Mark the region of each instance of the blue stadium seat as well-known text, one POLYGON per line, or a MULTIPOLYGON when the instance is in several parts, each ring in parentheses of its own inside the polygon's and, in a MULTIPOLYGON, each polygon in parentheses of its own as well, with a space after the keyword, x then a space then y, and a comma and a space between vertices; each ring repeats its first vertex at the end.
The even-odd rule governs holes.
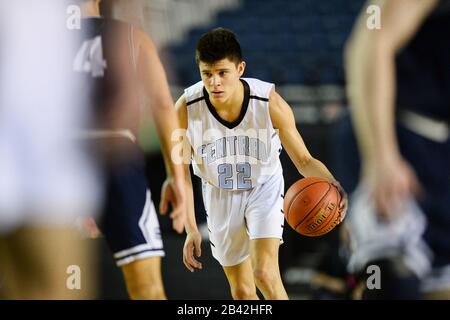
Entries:
POLYGON ((184 84, 189 84, 198 80, 199 76, 194 63, 194 57, 195 47, 199 37, 206 31, 219 26, 228 28, 235 31, 242 46, 244 58, 247 62, 246 76, 252 76, 279 83, 294 83, 310 85, 325 84, 344 84, 342 52, 357 14, 362 7, 364 0, 257 0, 243 0, 241 7, 231 10, 227 9, 218 13, 216 22, 206 27, 192 29, 183 43, 169 48, 174 58, 179 81, 184 84))

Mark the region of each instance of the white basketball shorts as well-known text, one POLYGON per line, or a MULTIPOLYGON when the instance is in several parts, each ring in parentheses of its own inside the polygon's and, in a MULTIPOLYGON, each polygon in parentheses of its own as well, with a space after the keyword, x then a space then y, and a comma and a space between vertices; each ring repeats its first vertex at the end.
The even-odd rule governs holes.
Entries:
POLYGON ((223 266, 232 266, 240 264, 249 256, 249 248, 250 240, 265 238, 278 238, 282 242, 284 223, 283 202, 284 198, 284 181, 281 168, 264 183, 249 190, 235 191, 230 191, 218 188, 208 183, 203 181, 203 197, 207 218, 207 222, 211 247, 213 256, 223 266))
POLYGON ((355 191, 350 198, 350 206, 345 224, 349 232, 350 240, 350 254, 348 268, 350 272, 360 272, 367 263, 374 260, 397 256, 401 256, 408 267, 419 277, 425 276, 430 270, 431 265, 430 256, 431 252, 422 238, 426 225, 426 217, 417 204, 414 199, 408 199, 405 203, 405 210, 402 216, 391 223, 387 223, 383 220, 379 219, 376 213, 375 205, 365 187, 360 185, 355 191))

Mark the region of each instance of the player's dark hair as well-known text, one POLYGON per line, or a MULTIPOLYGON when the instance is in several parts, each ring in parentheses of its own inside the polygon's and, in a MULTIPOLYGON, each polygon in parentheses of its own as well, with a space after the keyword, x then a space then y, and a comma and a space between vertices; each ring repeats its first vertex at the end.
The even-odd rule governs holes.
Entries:
POLYGON ((235 34, 231 30, 223 28, 216 28, 201 36, 198 42, 195 57, 198 65, 200 61, 206 63, 211 64, 223 59, 227 58, 236 64, 242 63, 242 53, 240 45, 235 34))

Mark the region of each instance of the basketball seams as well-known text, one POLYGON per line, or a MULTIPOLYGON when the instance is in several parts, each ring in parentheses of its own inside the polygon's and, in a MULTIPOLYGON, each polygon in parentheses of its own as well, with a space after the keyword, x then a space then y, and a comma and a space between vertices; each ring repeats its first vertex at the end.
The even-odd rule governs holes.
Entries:
POLYGON ((344 217, 339 209, 339 204, 342 199, 338 189, 324 179, 316 177, 309 177, 300 180, 293 184, 285 193, 285 217, 288 222, 295 231, 303 235, 310 237, 320 236, 328 233, 341 223, 344 217), (336 202, 335 207, 330 213, 330 204, 336 202), (290 220, 294 216, 295 226, 291 225, 290 220), (328 188, 317 183, 326 182, 328 188), (323 218, 327 211, 330 215, 324 220, 323 218), (309 199, 311 195, 312 199, 305 201, 301 199, 309 199), (289 212, 294 211, 293 216, 289 212), (318 221, 320 212, 321 217, 318 221), (309 186, 313 189, 308 189, 309 186), (311 208, 306 211, 307 208, 311 208), (314 221, 312 220, 314 215, 314 221), (299 218, 301 220, 297 222, 299 218))
MULTIPOLYGON (((321 228, 318 230, 316 230, 317 234, 305 234, 308 236, 320 236, 329 232, 342 222, 341 213, 338 206, 337 207, 333 215, 332 219, 329 220, 326 225, 321 228), (321 230, 321 232, 317 231, 321 230)), ((341 196, 338 190, 336 188, 337 198, 337 203, 339 204, 341 200, 341 196)))
MULTIPOLYGON (((294 229, 296 230, 299 225, 308 218, 308 217, 317 207, 321 202, 328 194, 331 188, 331 186, 328 182, 328 189, 320 199, 315 205, 304 217, 295 227, 294 229)), ((295 199, 298 197, 300 192, 296 195, 295 199)), ((309 186, 316 184, 314 183, 310 185, 309 186)), ((291 204, 293 202, 292 200, 291 204)), ((322 180, 321 182, 323 182, 322 180)))
MULTIPOLYGON (((329 221, 318 229, 303 235, 311 236, 309 235, 315 236, 319 236, 324 234, 328 232, 322 233, 321 234, 321 230, 323 232, 325 228, 331 225, 329 224, 335 223, 335 225, 339 224, 341 222, 336 222, 336 218, 340 215, 339 210, 339 205, 341 198, 339 193, 337 189, 334 188, 334 189, 337 194, 337 203, 333 213, 332 214, 331 219, 326 219, 329 220, 329 221)), ((333 226, 332 230, 334 228, 333 226)), ((328 230, 331 231, 331 230, 332 229, 328 230)))
MULTIPOLYGON (((289 223, 289 218, 290 210, 291 206, 294 201, 299 195, 302 192, 309 187, 315 184, 320 183, 327 182, 324 180, 320 181, 317 181, 312 183, 305 186, 296 193, 294 197, 290 201, 286 211, 287 214, 286 219, 289 223)), ((288 192, 285 193, 285 199, 287 194, 288 196, 288 192)), ((290 187, 291 189, 295 184, 290 187)), ((289 192, 289 189, 288 190, 289 192)))
POLYGON ((307 236, 320 236, 325 234, 329 232, 335 228, 336 226, 340 224, 340 221, 337 221, 336 218, 337 218, 336 215, 339 216, 339 211, 336 211, 334 215, 333 214, 333 219, 332 219, 327 223, 325 227, 321 228, 322 231, 314 234, 304 234, 307 236))
POLYGON ((309 216, 319 205, 328 194, 330 191, 331 187, 329 184, 328 187, 329 187, 327 191, 320 199, 316 204, 305 216, 295 227, 295 231, 309 216))

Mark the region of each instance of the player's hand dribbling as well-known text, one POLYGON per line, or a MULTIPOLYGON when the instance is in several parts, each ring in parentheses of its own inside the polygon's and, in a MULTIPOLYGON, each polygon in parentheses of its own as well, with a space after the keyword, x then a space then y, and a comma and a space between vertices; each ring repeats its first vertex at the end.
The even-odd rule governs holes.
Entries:
POLYGON ((183 250, 183 261, 186 267, 189 271, 193 272, 197 269, 202 269, 202 264, 194 257, 196 256, 197 258, 201 256, 201 236, 198 231, 194 231, 189 233, 188 232, 185 242, 183 250))
POLYGON ((338 181, 334 181, 330 183, 337 188, 341 198, 339 205, 339 211, 341 218, 341 222, 344 219, 348 208, 348 196, 347 194, 338 181))
POLYGON ((168 177, 164 182, 162 188, 161 194, 160 209, 160 213, 164 215, 167 213, 169 201, 172 205, 173 211, 171 212, 170 217, 172 220, 172 226, 175 231, 180 234, 183 232, 187 214, 186 211, 187 211, 186 198, 184 186, 185 182, 183 177, 178 179, 172 177, 168 177))

